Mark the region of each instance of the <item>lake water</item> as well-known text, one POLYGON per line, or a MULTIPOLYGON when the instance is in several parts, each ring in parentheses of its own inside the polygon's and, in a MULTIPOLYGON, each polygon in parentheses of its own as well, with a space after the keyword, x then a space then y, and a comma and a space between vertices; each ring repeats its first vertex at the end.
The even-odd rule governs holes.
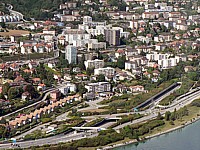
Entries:
POLYGON ((114 148, 114 150, 200 150, 200 121, 198 121, 188 126, 183 128, 154 138, 148 140, 143 143, 133 144, 122 146, 123 147, 114 148))

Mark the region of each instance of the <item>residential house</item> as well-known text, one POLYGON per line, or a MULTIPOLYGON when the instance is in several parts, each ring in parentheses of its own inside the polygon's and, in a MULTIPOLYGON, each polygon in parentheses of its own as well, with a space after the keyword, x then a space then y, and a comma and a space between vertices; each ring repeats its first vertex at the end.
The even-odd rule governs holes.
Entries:
POLYGON ((145 90, 144 91, 144 86, 138 85, 134 86, 130 86, 129 88, 132 93, 137 92, 144 92, 145 90))
POLYGON ((36 53, 44 53, 45 51, 45 45, 41 43, 37 43, 39 44, 36 44, 33 48, 36 53))
POLYGON ((185 66, 184 69, 185 72, 196 71, 196 70, 197 69, 192 66, 185 66))
POLYGON ((26 92, 22 93, 22 98, 21 96, 22 100, 25 100, 23 101, 31 99, 31 94, 29 92, 26 92))
POLYGON ((38 65, 39 64, 35 61, 31 61, 30 63, 29 61, 28 67, 31 69, 33 69, 37 67, 38 65))
POLYGON ((20 34, 13 34, 15 35, 10 35, 10 38, 11 42, 17 42, 20 38, 24 37, 20 34))
POLYGON ((38 91, 42 91, 46 90, 46 85, 42 83, 40 85, 39 83, 37 89, 38 91))
POLYGON ((90 83, 86 85, 85 84, 85 88, 89 91, 88 92, 100 93, 105 92, 109 92, 111 89, 111 84, 108 82, 98 82, 96 83, 90 83))
POLYGON ((142 14, 142 18, 145 19, 155 19, 159 18, 159 12, 143 12, 142 14))
POLYGON ((33 46, 29 44, 25 44, 21 46, 21 54, 28 54, 33 52, 33 46))
POLYGON ((51 101, 55 102, 56 101, 60 98, 61 94, 62 93, 58 90, 55 90, 50 92, 51 101))
POLYGON ((59 89, 62 94, 65 95, 69 93, 73 93, 71 92, 75 93, 76 91, 76 85, 72 83, 67 83, 65 87, 60 87, 59 89))
POLYGON ((118 49, 115 53, 115 57, 117 58, 121 57, 125 55, 125 50, 121 49, 118 49))
POLYGON ((39 78, 32 78, 32 81, 33 85, 37 85, 41 83, 41 79, 39 78))
POLYGON ((125 70, 129 70, 136 69, 138 66, 137 62, 127 61, 129 62, 125 62, 125 70))
POLYGON ((19 65, 16 63, 14 63, 10 65, 10 69, 13 71, 19 71, 19 65))

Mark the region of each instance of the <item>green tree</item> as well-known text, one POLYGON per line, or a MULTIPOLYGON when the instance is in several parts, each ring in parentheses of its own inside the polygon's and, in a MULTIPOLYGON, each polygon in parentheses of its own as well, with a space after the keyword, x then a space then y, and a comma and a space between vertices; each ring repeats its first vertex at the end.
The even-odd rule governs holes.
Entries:
POLYGON ((105 36, 102 34, 98 35, 97 34, 96 38, 98 41, 99 42, 105 42, 105 36))
POLYGON ((4 22, 0 22, 0 26, 3 28, 6 28, 6 24, 4 22))
POLYGON ((8 93, 8 89, 9 91, 10 86, 8 82, 7 81, 4 85, 3 83, 2 91, 3 95, 7 95, 8 93))
POLYGON ((170 120, 171 112, 167 111, 165 114, 165 120, 168 121, 170 120))
POLYGON ((32 98, 36 98, 40 95, 38 93, 32 85, 27 85, 24 87, 24 91, 26 91, 30 93, 32 98))
POLYGON ((199 78, 199 73, 197 72, 188 72, 187 77, 192 80, 195 81, 197 81, 199 78))
POLYGON ((78 67, 82 70, 86 70, 86 68, 84 62, 85 61, 84 57, 85 59, 84 55, 81 60, 78 64, 78 67))
POLYGON ((86 73, 89 77, 90 76, 94 73, 94 68, 87 68, 86 73))
POLYGON ((6 127, 2 125, 0 125, 0 138, 1 138, 5 137, 5 133, 6 127))
POLYGON ((121 69, 125 69, 125 65, 126 57, 125 56, 121 56, 123 57, 119 57, 117 60, 117 64, 116 62, 117 67, 121 69))
POLYGON ((102 74, 101 74, 97 76, 97 81, 100 82, 104 82, 105 80, 105 76, 102 74))
POLYGON ((77 89, 80 95, 83 96, 83 94, 87 92, 87 90, 84 86, 83 84, 78 84, 78 88, 77 89))
POLYGON ((6 119, 5 118, 1 118, 0 123, 1 124, 6 124, 6 119))
POLYGON ((23 89, 20 87, 11 87, 8 91, 8 97, 10 100, 15 98, 20 97, 23 92, 23 89))
POLYGON ((163 117, 160 112, 158 112, 157 119, 158 120, 162 120, 163 118, 163 117))

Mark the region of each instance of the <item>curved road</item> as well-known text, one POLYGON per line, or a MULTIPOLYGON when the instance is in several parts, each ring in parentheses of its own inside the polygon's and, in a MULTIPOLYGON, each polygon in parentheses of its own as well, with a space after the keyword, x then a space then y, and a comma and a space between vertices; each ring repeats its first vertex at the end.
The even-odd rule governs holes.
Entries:
POLYGON ((3 116, 0 116, 0 117, 8 117, 9 116, 19 112, 23 110, 26 109, 38 104, 39 104, 40 102, 45 101, 47 97, 50 94, 51 91, 55 90, 56 88, 52 88, 45 91, 44 93, 46 93, 42 99, 42 100, 36 102, 30 105, 28 105, 29 106, 24 107, 13 112, 10 113, 3 116), (47 93, 46 92, 47 92, 47 93))

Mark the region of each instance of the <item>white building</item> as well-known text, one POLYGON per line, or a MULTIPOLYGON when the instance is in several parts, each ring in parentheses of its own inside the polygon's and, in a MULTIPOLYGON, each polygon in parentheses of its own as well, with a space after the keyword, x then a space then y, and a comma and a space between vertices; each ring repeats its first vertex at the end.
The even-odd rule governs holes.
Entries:
POLYGON ((59 88, 60 92, 64 95, 65 95, 72 92, 76 92, 76 85, 72 83, 67 83, 66 86, 62 87, 59 88))
POLYGON ((106 49, 106 42, 98 42, 98 40, 96 39, 90 39, 88 42, 88 51, 96 49, 106 49))
POLYGON ((178 56, 173 57, 171 58, 158 60, 158 64, 160 65, 162 69, 165 69, 173 67, 177 65, 180 61, 180 57, 178 56))
POLYGON ((134 62, 128 61, 130 62, 125 62, 125 70, 127 70, 136 69, 138 65, 136 64, 138 63, 134 62))
POLYGON ((94 69, 94 75, 98 75, 102 74, 106 76, 113 76, 115 73, 115 69, 110 67, 105 67, 107 68, 102 68, 94 69))
POLYGON ((89 92, 100 93, 105 92, 109 92, 111 89, 111 84, 108 82, 99 82, 97 83, 90 83, 87 85, 85 85, 85 87, 88 91, 89 92))
POLYGON ((71 64, 76 64, 77 50, 77 48, 76 47, 71 45, 67 45, 65 51, 66 49, 65 58, 66 59, 67 59, 70 65, 71 64))
POLYGON ((149 61, 156 61, 160 60, 167 59, 172 55, 167 53, 163 54, 154 52, 154 53, 147 54, 146 57, 149 61))
POLYGON ((90 38, 90 34, 86 33, 85 30, 75 29, 67 29, 67 30, 63 32, 63 34, 65 37, 65 41, 69 43, 69 44, 73 44, 73 46, 80 47, 85 47, 85 44, 88 43, 88 42, 90 38))
POLYGON ((102 22, 94 22, 92 21, 92 17, 90 16, 84 16, 83 19, 83 25, 94 26, 92 27, 99 26, 105 26, 106 25, 106 21, 102 22))
POLYGON ((86 69, 88 68, 92 68, 96 69, 101 68, 104 66, 104 60, 94 59, 96 60, 88 60, 84 62, 86 69))

